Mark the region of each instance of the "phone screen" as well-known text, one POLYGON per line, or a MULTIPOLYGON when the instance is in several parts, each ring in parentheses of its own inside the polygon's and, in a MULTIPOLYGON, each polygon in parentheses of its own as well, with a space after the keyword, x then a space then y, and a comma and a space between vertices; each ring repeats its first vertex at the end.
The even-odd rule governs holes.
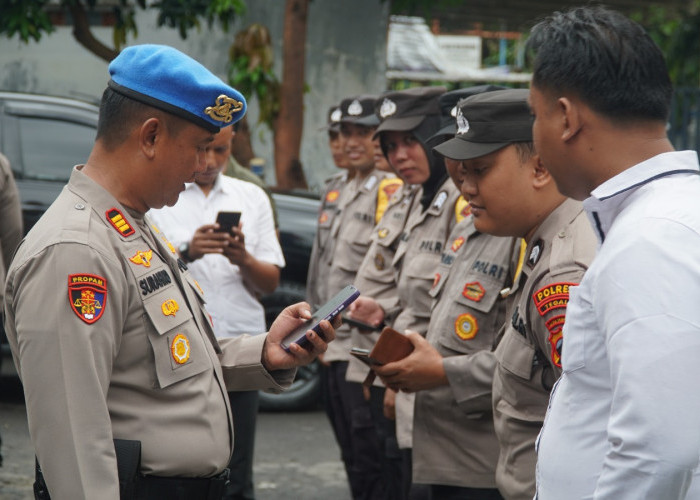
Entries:
POLYGON ((230 233, 232 228, 238 226, 241 216, 241 212, 230 212, 222 211, 218 212, 216 221, 220 226, 218 232, 230 233))
POLYGON ((296 343, 306 349, 310 349, 310 343, 306 337, 306 333, 309 329, 314 330, 317 334, 322 335, 319 323, 325 319, 330 321, 354 301, 360 294, 358 290, 352 285, 348 285, 331 299, 312 314, 312 318, 301 325, 285 337, 281 344, 284 349, 288 351, 291 343, 296 343))

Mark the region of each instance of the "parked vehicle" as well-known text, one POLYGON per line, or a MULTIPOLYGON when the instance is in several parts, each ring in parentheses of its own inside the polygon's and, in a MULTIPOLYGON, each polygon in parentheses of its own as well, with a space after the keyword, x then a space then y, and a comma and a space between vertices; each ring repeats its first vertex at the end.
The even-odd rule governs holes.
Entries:
MULTIPOLYGON (((0 92, 0 149, 10 160, 20 194, 25 231, 30 229, 54 200, 68 180, 72 166, 86 161, 95 139, 98 114, 98 104, 51 96, 8 92, 0 92)), ((280 240, 287 264, 282 271, 280 285, 274 293, 262 297, 268 325, 286 305, 305 300, 305 283, 312 243, 315 234, 319 200, 308 193, 272 193, 277 206, 280 229, 280 240)), ((273 410, 296 410, 305 408, 316 403, 320 396, 320 383, 317 363, 299 370, 296 380, 288 391, 281 395, 262 394, 261 408, 273 410)), ((11 359, 4 332, 0 327, 0 364, 5 357, 5 373, 12 373, 11 359)))

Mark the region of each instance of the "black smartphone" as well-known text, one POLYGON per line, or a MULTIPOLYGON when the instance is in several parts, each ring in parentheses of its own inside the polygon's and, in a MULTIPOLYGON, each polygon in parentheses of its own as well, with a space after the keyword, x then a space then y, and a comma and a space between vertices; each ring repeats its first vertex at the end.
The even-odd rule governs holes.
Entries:
POLYGON ((216 222, 220 226, 217 232, 221 232, 230 233, 232 228, 238 226, 240 221, 241 212, 234 212, 220 211, 217 215, 216 222))
POLYGON ((377 326, 372 325, 358 320, 347 316, 348 315, 342 315, 342 321, 350 326, 355 327, 361 330, 366 331, 381 331, 385 326, 383 322, 377 326))
POLYGON ((307 330, 313 330, 322 337, 324 337, 319 324, 323 319, 331 321, 355 300, 361 293, 352 285, 348 285, 331 299, 312 314, 312 318, 301 325, 293 331, 281 342, 281 346, 288 352, 291 344, 295 343, 308 350, 312 347, 306 336, 307 330))
POLYGON ((350 353, 350 354, 354 356, 361 361, 371 367, 374 366, 380 366, 384 364, 373 358, 370 355, 370 350, 357 347, 352 347, 350 353))

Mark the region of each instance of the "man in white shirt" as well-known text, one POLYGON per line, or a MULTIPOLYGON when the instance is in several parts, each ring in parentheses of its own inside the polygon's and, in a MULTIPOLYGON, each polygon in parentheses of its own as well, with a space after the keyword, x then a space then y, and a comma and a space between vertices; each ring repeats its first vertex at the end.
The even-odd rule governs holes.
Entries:
MULTIPOLYGON (((268 197, 261 188, 251 183, 222 175, 222 171, 228 166, 234 132, 231 126, 220 131, 206 149, 206 170, 196 175, 195 182, 187 185, 174 206, 150 211, 149 215, 173 243, 204 291, 207 304, 217 337, 233 337, 252 332, 262 332, 266 330, 264 310, 258 299, 259 295, 273 292, 279 283, 280 269, 285 263, 275 230, 273 214, 268 197), (221 232, 215 222, 218 211, 232 211, 241 213, 239 226, 232 228, 230 233, 221 232)), ((229 392, 234 421, 235 443, 230 465, 232 480, 224 499, 254 499, 252 475, 255 425, 258 406, 258 391, 229 392)))
POLYGON ((696 151, 675 152, 666 134, 672 87, 661 51, 640 26, 620 14, 601 8, 577 8, 565 13, 556 13, 533 28, 531 42, 536 54, 530 101, 535 120, 533 130, 535 145, 561 192, 583 202, 600 244, 595 259, 578 287, 571 287, 563 338, 562 375, 553 391, 544 427, 538 439, 537 499, 700 499, 698 480, 693 480, 700 455, 700 212, 700 176, 696 151))

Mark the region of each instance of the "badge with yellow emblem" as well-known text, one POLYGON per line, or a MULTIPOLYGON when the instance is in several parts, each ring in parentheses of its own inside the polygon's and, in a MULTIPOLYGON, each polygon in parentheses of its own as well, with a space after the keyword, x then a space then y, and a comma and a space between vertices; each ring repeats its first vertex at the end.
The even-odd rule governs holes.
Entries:
POLYGON ((169 316, 175 316, 179 310, 179 306, 177 302, 173 299, 168 299, 162 303, 161 309, 164 315, 169 316))
POLYGON ((455 332, 460 339, 464 340, 468 340, 474 338, 478 331, 478 324, 476 318, 472 315, 468 313, 463 314, 459 315, 455 322, 455 332))
POLYGON ((334 202, 338 199, 339 195, 339 191, 337 190, 330 190, 326 195, 325 200, 328 202, 334 202))
POLYGON ((133 263, 138 265, 142 265, 145 267, 150 267, 153 251, 150 249, 146 251, 137 251, 136 254, 128 259, 133 263))
POLYGON ((172 356, 175 362, 179 364, 184 364, 189 360, 190 356, 190 344, 188 339, 184 334, 180 333, 175 336, 171 343, 170 347, 172 356))
POLYGON ((107 288, 106 279, 100 276, 89 274, 73 274, 68 276, 68 285, 69 299, 72 310, 80 319, 89 324, 95 323, 104 313, 107 294, 107 288))

